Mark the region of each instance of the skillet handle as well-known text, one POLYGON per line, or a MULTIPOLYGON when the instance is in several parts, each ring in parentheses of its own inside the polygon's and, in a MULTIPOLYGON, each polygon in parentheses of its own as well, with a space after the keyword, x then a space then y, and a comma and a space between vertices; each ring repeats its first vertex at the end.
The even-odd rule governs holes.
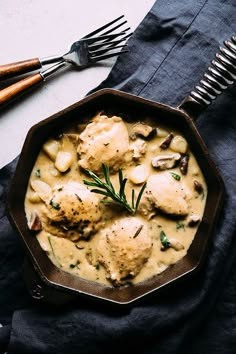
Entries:
POLYGON ((211 65, 208 69, 208 71, 203 75, 203 79, 201 79, 199 85, 195 86, 194 90, 190 94, 189 96, 184 99, 178 108, 186 112, 196 120, 199 114, 207 107, 211 104, 213 100, 231 85, 233 84, 236 79, 236 36, 232 36, 230 41, 224 41, 224 47, 220 47, 220 52, 216 54, 216 58, 212 60, 211 65))

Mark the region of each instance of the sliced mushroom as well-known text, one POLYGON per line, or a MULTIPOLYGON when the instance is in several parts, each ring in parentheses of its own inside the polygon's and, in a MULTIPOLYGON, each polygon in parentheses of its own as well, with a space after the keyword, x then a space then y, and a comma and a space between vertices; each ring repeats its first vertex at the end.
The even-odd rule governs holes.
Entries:
POLYGON ((170 169, 176 166, 177 162, 180 160, 181 156, 179 153, 173 153, 175 154, 162 155, 152 158, 151 162, 153 167, 158 169, 163 170, 170 169))
POLYGON ((138 135, 139 136, 145 139, 149 139, 153 137, 156 133, 156 129, 150 126, 145 123, 141 122, 138 122, 132 127, 131 138, 134 137, 135 139, 138 135))
POLYGON ((132 156, 134 160, 138 160, 144 156, 146 152, 146 142, 141 139, 138 139, 130 145, 130 150, 134 152, 133 153, 132 156))
POLYGON ((184 245, 176 239, 174 238, 170 238, 169 241, 170 243, 170 247, 174 249, 176 250, 174 251, 179 251, 183 249, 184 249, 184 245))
POLYGON ((200 217, 197 215, 192 215, 189 217, 188 226, 193 227, 199 224, 200 220, 200 217))
POLYGON ((185 138, 179 135, 176 135, 172 140, 169 147, 170 147, 170 149, 176 152, 178 152, 184 154, 185 154, 188 148, 188 144, 185 138))
POLYGON ((30 218, 28 221, 28 226, 30 230, 35 231, 40 231, 42 230, 42 226, 41 221, 37 213, 37 211, 36 213, 35 211, 31 213, 30 218))
POLYGON ((184 154, 186 155, 182 155, 180 161, 180 170, 183 175, 186 175, 188 170, 189 156, 190 155, 184 154))
POLYGON ((173 133, 172 133, 168 134, 168 135, 162 143, 161 142, 160 148, 165 150, 166 149, 169 147, 172 140, 174 136, 173 133))
POLYGON ((200 195, 203 191, 203 187, 201 183, 199 181, 195 180, 194 181, 194 188, 200 195))

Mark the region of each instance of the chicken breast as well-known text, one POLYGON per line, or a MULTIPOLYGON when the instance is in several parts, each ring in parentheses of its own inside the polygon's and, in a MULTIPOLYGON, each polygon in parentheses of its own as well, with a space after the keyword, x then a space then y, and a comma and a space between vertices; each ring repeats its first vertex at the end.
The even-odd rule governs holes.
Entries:
POLYGON ((149 235, 147 226, 142 221, 142 220, 136 217, 126 217, 117 221, 109 228, 104 229, 100 233, 100 237, 97 248, 99 262, 104 265, 107 273, 107 278, 111 280, 115 285, 119 285, 123 283, 127 282, 127 278, 131 278, 137 275, 151 255, 152 245, 151 237, 149 235))
POLYGON ((76 182, 70 182, 64 185, 57 185, 52 188, 44 182, 40 181, 34 181, 32 184, 32 188, 37 192, 44 203, 44 207, 42 211, 45 229, 52 234, 59 236, 67 237, 73 240, 83 237, 87 237, 94 233, 98 230, 101 217, 101 212, 99 206, 99 201, 98 197, 83 185, 76 182))
POLYGON ((129 148, 129 138, 128 131, 125 124, 121 118, 114 116, 110 118, 106 116, 102 115, 95 118, 95 119, 92 123, 88 124, 84 131, 80 135, 80 142, 78 146, 79 162, 79 166, 85 169, 88 169, 98 173, 101 171, 102 163, 107 164, 110 168, 111 172, 116 172, 123 164, 125 160, 125 156, 129 148))
POLYGON ((176 180, 171 174, 170 172, 166 171, 151 175, 148 179, 146 189, 140 205, 140 209, 145 215, 152 216, 155 214, 155 209, 158 209, 167 214, 179 216, 183 216, 187 215, 189 211, 188 209, 187 196, 189 192, 180 180, 176 180))

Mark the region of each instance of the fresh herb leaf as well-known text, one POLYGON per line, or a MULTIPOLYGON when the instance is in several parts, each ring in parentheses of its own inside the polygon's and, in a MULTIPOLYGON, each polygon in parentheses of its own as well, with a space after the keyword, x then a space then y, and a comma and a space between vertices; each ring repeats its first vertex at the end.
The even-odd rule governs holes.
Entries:
POLYGON ((183 228, 185 232, 185 224, 182 222, 178 221, 176 224, 176 230, 178 230, 182 228, 182 230, 183 228))
POLYGON ((63 186, 57 189, 58 191, 62 191, 63 190, 63 186))
POLYGON ((49 205, 50 203, 50 207, 51 205, 54 209, 59 210, 60 210, 61 207, 59 203, 54 202, 53 199, 51 199, 49 205))
POLYGON ((137 210, 141 199, 143 193, 146 187, 146 184, 148 183, 145 182, 142 187, 140 191, 136 201, 135 210, 137 210))
POLYGON ((143 224, 139 226, 133 237, 134 238, 136 238, 138 236, 142 229, 144 225, 143 224))
POLYGON ((162 230, 160 233, 160 238, 163 248, 163 250, 165 250, 169 248, 171 244, 170 243, 170 242, 166 236, 165 232, 162 230))
POLYGON ((101 200, 101 202, 106 203, 115 203, 125 208, 129 212, 134 215, 138 208, 143 192, 146 187, 146 183, 144 184, 139 192, 136 202, 135 201, 134 190, 132 190, 132 199, 131 206, 127 201, 125 190, 126 184, 128 179, 123 177, 123 174, 121 169, 118 170, 120 189, 119 187, 119 192, 116 192, 110 178, 109 172, 109 168, 106 164, 102 164, 102 170, 105 181, 104 183, 96 174, 91 171, 86 169, 85 172, 92 178, 94 182, 83 180, 84 184, 89 186, 96 187, 90 191, 96 193, 106 196, 112 200, 106 199, 101 200))
POLYGON ((53 245, 52 244, 52 240, 50 236, 48 236, 48 240, 52 253, 53 256, 56 261, 61 268, 62 266, 59 261, 54 251, 53 245))
POLYGON ((36 169, 35 174, 36 177, 40 178, 41 176, 41 170, 40 169, 36 169))
POLYGON ((76 265, 74 264, 70 264, 69 268, 70 267, 72 269, 76 267, 76 265))
POLYGON ((170 173, 174 179, 176 179, 178 182, 181 178, 180 175, 177 174, 173 172, 170 172, 170 173))
POLYGON ((77 194, 75 193, 76 198, 81 202, 82 202, 82 201, 81 197, 77 194))

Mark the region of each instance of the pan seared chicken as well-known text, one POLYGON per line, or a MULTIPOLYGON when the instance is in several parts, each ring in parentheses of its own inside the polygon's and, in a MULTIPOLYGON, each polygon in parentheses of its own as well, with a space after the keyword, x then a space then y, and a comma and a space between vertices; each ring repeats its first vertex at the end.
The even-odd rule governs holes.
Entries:
POLYGON ((106 270, 108 278, 116 285, 120 285, 124 279, 135 277, 140 271, 149 258, 152 250, 152 243, 151 238, 148 232, 148 228, 146 224, 144 224, 142 220, 136 217, 125 217, 127 218, 122 218, 114 223, 111 227, 103 229, 100 233, 100 237, 97 250, 98 252, 98 261, 103 264, 106 270))
POLYGON ((186 216, 189 212, 188 208, 187 197, 188 192, 186 188, 181 181, 176 180, 169 172, 165 171, 150 176, 147 181, 147 185, 141 208, 145 215, 152 214, 155 209, 158 209, 167 214, 171 215, 182 216, 186 216))
POLYGON ((66 237, 74 240, 83 237, 87 237, 96 232, 99 227, 99 221, 101 218, 101 212, 99 206, 99 199, 83 185, 79 183, 71 181, 64 185, 56 185, 52 188, 46 183, 39 180, 36 180, 31 183, 32 187, 42 200, 44 203, 42 210, 41 218, 44 223, 44 228, 48 231, 59 236, 66 237))
POLYGON ((102 162, 108 165, 111 172, 115 172, 124 165, 126 155, 129 148, 129 137, 127 128, 122 119, 116 116, 109 118, 103 115, 98 115, 92 123, 88 124, 84 131, 79 135, 80 143, 77 150, 79 157, 79 166, 97 173, 101 172, 102 162))

